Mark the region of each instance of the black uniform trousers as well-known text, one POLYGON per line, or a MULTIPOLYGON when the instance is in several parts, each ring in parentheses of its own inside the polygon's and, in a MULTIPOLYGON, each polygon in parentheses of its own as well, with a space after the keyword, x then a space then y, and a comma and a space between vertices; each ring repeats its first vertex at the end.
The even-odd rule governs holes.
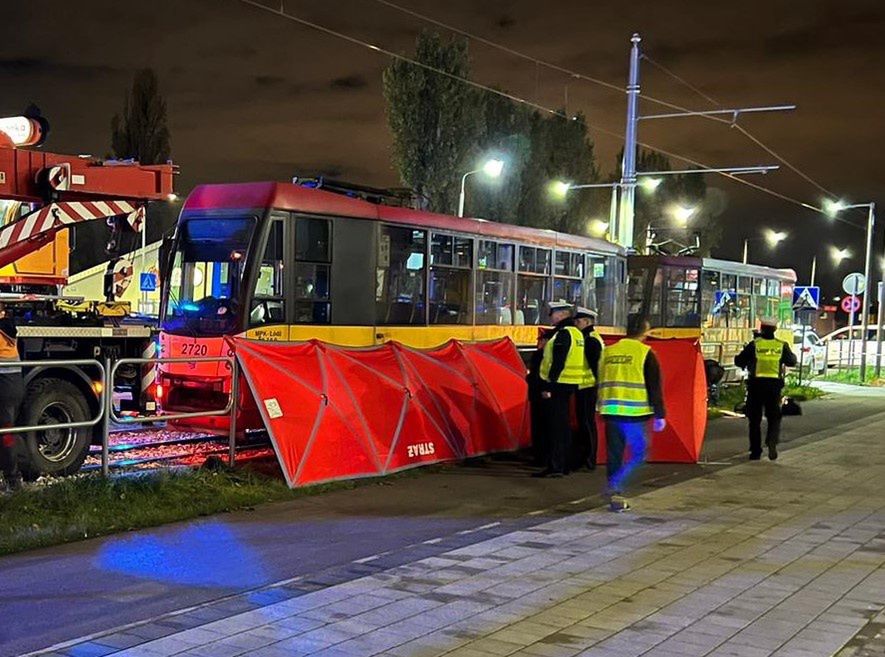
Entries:
POLYGON ((2 428, 15 426, 20 406, 24 396, 24 383, 21 373, 6 373, 0 372, 0 471, 2 471, 7 482, 20 479, 20 474, 18 468, 18 446, 21 442, 20 434, 4 434, 2 428))
POLYGON ((598 392, 596 386, 577 390, 575 397, 576 401, 577 428, 574 439, 574 456, 576 468, 586 466, 592 469, 596 466, 598 443, 598 438, 595 414, 598 392))
POLYGON ((782 415, 781 406, 781 392, 784 384, 781 379, 753 377, 749 380, 747 386, 748 392, 745 412, 749 423, 749 430, 750 454, 758 457, 762 452, 761 425, 763 412, 767 420, 766 445, 778 445, 782 415))
POLYGON ((546 434, 547 446, 547 467, 550 472, 563 474, 568 471, 568 461, 571 449, 571 424, 570 419, 571 401, 577 389, 576 385, 554 384, 549 389, 551 397, 545 400, 547 430, 546 434))

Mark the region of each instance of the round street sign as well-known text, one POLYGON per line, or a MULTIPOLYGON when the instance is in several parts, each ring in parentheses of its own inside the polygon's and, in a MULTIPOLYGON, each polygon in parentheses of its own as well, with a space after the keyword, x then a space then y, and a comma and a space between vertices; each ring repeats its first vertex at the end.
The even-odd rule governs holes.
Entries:
POLYGON ((848 313, 857 312, 861 307, 861 301, 859 297, 853 295, 844 297, 841 303, 841 307, 844 312, 848 313))
POLYGON ((849 295, 855 295, 862 294, 865 290, 866 281, 865 277, 862 273, 856 272, 848 275, 843 279, 842 286, 845 293, 849 295))

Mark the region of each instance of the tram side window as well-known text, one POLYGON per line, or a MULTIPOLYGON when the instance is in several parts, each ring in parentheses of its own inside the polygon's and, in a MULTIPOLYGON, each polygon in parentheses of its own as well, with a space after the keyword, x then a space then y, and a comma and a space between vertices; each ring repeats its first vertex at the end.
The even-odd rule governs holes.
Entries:
POLYGON ((328 324, 331 320, 330 280, 331 263, 330 250, 331 225, 329 220, 313 218, 297 217, 295 227, 295 322, 301 324, 328 324))
POLYGON ((586 305, 584 289, 584 254, 558 251, 555 254, 555 272, 553 292, 553 298, 557 300, 562 299, 567 301, 574 305, 586 305))
POLYGON ((513 323, 513 261, 514 245, 482 240, 478 242, 477 272, 475 298, 475 320, 477 325, 509 325, 513 323))
POLYGON ((666 313, 665 326, 670 327, 699 327, 700 323, 698 286, 699 276, 699 270, 694 268, 665 267, 664 272, 666 295, 665 309, 666 313))
POLYGON ((263 256, 260 263, 249 315, 249 325, 253 327, 272 324, 281 324, 286 322, 285 303, 284 274, 283 221, 274 220, 271 224, 263 256))
MULTIPOLYGON (((625 320, 616 316, 623 311, 623 304, 620 299, 623 292, 624 274, 624 261, 614 256, 606 256, 588 255, 586 270, 586 303, 589 307, 597 310, 598 314, 597 323, 603 326, 618 326, 623 324, 625 320)), ((628 306, 635 305, 639 308, 642 304, 642 288, 636 293, 639 297, 632 303, 628 302, 628 306)), ((647 270, 643 269, 642 274, 633 282, 640 285, 644 285, 647 270)))
POLYGON ((733 314, 734 320, 731 326, 739 328, 752 328, 754 325, 754 318, 752 312, 752 278, 745 276, 737 276, 737 285, 736 283, 737 296, 735 310, 733 314))
POLYGON ((545 306, 550 299, 549 281, 551 254, 550 250, 532 247, 520 246, 518 250, 517 305, 514 324, 542 325, 546 320, 545 306))
POLYGON ((473 242, 472 238, 433 233, 431 240, 431 262, 429 296, 430 315, 429 324, 470 324, 472 320, 471 274, 473 249, 473 242))
POLYGON ((427 235, 426 231, 404 227, 380 226, 377 251, 376 286, 376 320, 379 325, 412 325, 425 323, 425 282, 427 242, 427 235))
POLYGON ((722 288, 720 282, 721 274, 716 271, 705 269, 701 271, 701 307, 700 314, 704 321, 706 326, 715 328, 725 325, 725 319, 727 315, 728 309, 727 305, 717 304, 717 292, 721 292, 722 288))
POLYGON ((641 314, 645 314, 653 327, 660 326, 660 313, 658 304, 658 313, 655 317, 650 314, 651 301, 645 297, 649 288, 649 277, 656 271, 654 268, 642 267, 632 267, 628 269, 627 290, 627 310, 628 316, 633 316, 641 314))

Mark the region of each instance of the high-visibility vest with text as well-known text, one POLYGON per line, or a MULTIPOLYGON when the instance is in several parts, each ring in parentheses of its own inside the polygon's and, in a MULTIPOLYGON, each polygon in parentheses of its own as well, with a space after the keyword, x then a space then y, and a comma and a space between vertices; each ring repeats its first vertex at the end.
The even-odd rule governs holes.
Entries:
POLYGON ((644 373, 644 366, 650 347, 635 339, 625 338, 606 348, 601 360, 598 405, 599 412, 603 415, 634 417, 652 416, 653 412, 648 396, 644 373))
MULTIPOLYGON (((582 389, 593 387, 596 385, 596 378, 588 362, 584 374, 584 379, 578 387, 582 389)), ((596 330, 592 330, 587 336, 588 339, 594 339, 598 341, 604 353, 605 346, 601 335, 596 330)))
MULTIPOLYGON (((584 337, 580 330, 572 325, 560 329, 569 332, 571 342, 563 369, 556 382, 562 384, 580 385, 584 379, 584 372, 587 368, 584 350, 584 337)), ((542 360, 540 368, 540 377, 545 381, 550 382, 550 372, 553 361, 553 348, 557 336, 553 335, 547 342, 544 347, 542 360)))
POLYGON ((772 378, 777 379, 781 377, 781 361, 784 343, 778 339, 758 338, 754 340, 754 344, 756 359, 755 378, 772 378))

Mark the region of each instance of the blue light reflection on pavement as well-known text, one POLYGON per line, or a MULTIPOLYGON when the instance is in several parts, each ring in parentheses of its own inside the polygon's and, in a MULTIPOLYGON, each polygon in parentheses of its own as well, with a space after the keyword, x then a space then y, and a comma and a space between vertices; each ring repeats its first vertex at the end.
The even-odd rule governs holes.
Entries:
POLYGON ((96 558, 96 566, 105 570, 171 584, 210 587, 235 588, 253 588, 267 582, 267 574, 262 564, 260 554, 241 542, 226 524, 218 521, 209 521, 191 525, 159 535, 135 535, 109 540, 101 549, 96 558))

